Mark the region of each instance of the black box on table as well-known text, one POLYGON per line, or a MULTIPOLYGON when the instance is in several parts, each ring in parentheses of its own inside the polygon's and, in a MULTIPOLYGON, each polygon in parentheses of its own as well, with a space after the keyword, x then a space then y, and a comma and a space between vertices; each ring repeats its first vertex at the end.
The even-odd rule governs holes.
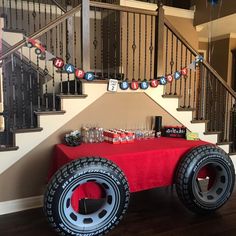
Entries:
POLYGON ((162 136, 167 137, 181 138, 185 138, 186 136, 186 127, 180 126, 164 126, 162 133, 162 136))

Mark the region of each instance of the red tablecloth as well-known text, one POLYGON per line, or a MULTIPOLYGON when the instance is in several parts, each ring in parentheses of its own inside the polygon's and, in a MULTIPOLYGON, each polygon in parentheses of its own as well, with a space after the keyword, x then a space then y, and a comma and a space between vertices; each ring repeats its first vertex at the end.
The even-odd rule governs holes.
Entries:
POLYGON ((49 174, 49 179, 53 174, 53 173, 63 165, 75 159, 83 157, 94 156, 98 156, 109 159, 118 165, 122 169, 128 180, 131 192, 135 192, 158 187, 168 186, 174 183, 174 176, 177 165, 179 161, 191 148, 202 145, 207 144, 205 141, 188 141, 184 139, 176 138, 168 138, 162 137, 153 139, 136 141, 130 144, 125 144, 115 145, 107 143, 82 144, 82 145, 75 147, 71 147, 61 144, 55 146, 53 157, 53 165, 49 174))

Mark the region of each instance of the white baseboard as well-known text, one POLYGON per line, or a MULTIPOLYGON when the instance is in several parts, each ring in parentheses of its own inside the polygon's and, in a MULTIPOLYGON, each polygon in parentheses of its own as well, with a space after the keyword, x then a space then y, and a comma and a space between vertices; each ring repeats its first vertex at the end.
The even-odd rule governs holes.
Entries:
POLYGON ((29 209, 37 208, 42 207, 43 203, 43 196, 36 196, 32 197, 20 199, 8 201, 0 202, 0 215, 2 215, 16 212, 23 211, 29 209))

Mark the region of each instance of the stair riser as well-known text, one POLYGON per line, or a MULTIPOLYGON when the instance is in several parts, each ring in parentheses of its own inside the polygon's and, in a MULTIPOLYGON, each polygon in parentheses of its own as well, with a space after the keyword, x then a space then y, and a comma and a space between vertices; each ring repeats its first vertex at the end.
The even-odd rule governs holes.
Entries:
POLYGON ((16 134, 16 145, 20 147, 17 151, 7 152, 1 152, 0 165, 0 174, 2 173, 12 165, 23 157, 29 152, 42 142, 48 137, 77 115, 87 107, 102 96, 102 95, 106 93, 107 85, 105 84, 84 84, 84 91, 90 95, 83 100, 79 99, 62 99, 62 109, 67 111, 64 115, 43 116, 39 116, 39 126, 44 129, 40 132, 34 134, 32 139, 32 133, 26 133, 16 134), (96 92, 94 92, 94 86, 96 86, 96 92))

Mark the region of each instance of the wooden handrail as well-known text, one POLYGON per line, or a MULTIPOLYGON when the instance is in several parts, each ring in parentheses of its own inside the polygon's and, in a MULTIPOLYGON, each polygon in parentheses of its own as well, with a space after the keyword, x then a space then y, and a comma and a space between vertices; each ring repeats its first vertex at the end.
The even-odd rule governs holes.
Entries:
MULTIPOLYGON (((61 16, 60 16, 49 23, 36 32, 28 36, 30 38, 37 38, 51 30, 53 28, 61 23, 72 16, 76 13, 81 9, 81 4, 74 8, 73 8, 61 16)), ((16 51, 24 45, 26 41, 26 39, 23 39, 14 45, 0 56, 0 61, 16 51)))
POLYGON ((113 4, 97 2, 93 1, 90 1, 90 6, 93 7, 101 8, 111 10, 121 11, 126 12, 139 14, 150 15, 156 16, 157 14, 157 12, 155 11, 142 9, 130 7, 117 5, 113 4))
MULTIPOLYGON (((175 28, 165 17, 165 24, 170 31, 178 38, 191 53, 195 56, 199 55, 198 51, 188 43, 185 39, 175 28)), ((225 88, 236 100, 236 93, 227 83, 212 67, 209 63, 204 60, 203 63, 203 64, 216 78, 225 88)))
POLYGON ((67 13, 67 9, 60 4, 57 0, 51 0, 59 9, 65 13, 66 11, 67 13))

